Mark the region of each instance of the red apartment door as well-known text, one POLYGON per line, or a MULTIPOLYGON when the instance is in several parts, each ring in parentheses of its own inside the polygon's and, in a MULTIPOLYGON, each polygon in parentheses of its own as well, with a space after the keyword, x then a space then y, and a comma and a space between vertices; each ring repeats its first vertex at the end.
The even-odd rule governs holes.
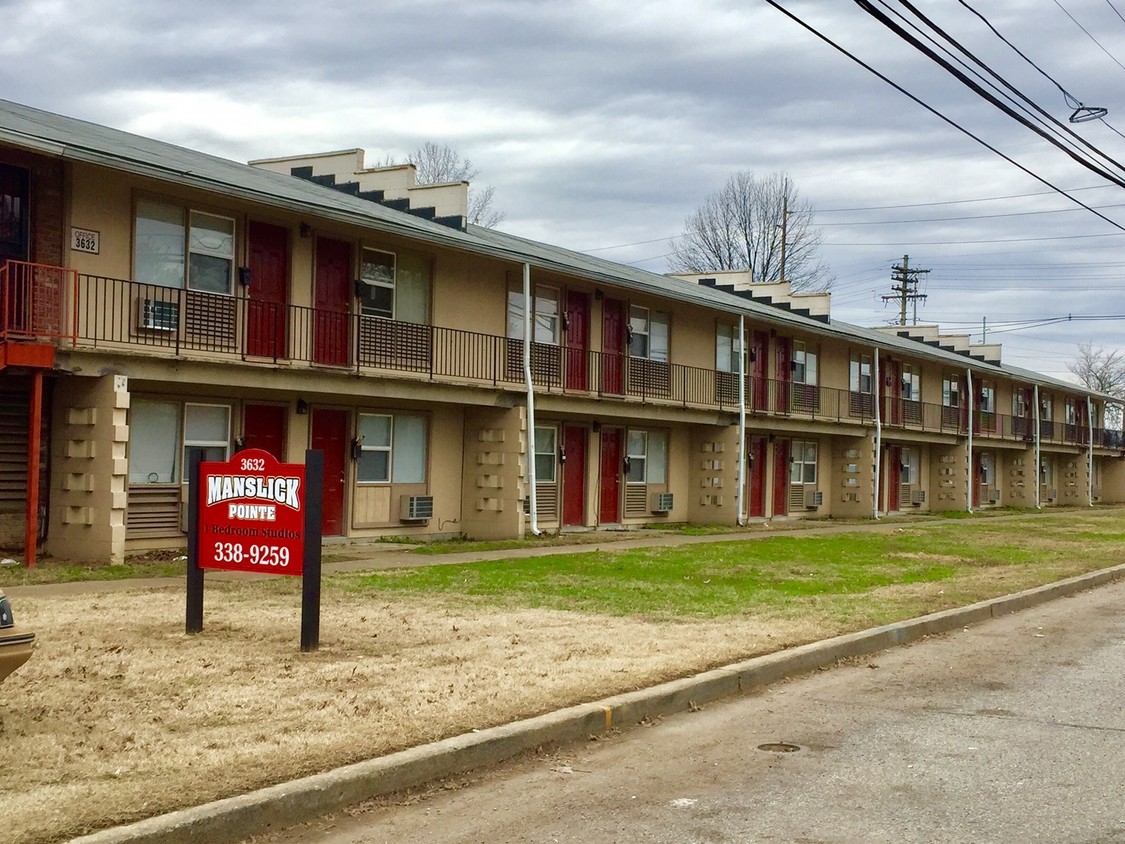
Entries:
POLYGON ((581 526, 585 524, 586 458, 586 430, 580 427, 566 425, 563 432, 563 442, 566 459, 563 468, 563 526, 581 526))
POLYGON ((765 437, 754 436, 749 438, 749 454, 750 462, 748 475, 749 487, 749 494, 748 517, 765 517, 765 495, 767 450, 765 437))
POLYGON ((971 501, 973 507, 979 507, 981 500, 980 492, 983 474, 981 460, 982 456, 979 452, 974 455, 972 470, 971 489, 971 501))
POLYGON ((901 369, 901 362, 889 358, 884 365, 885 371, 882 375, 882 382, 880 386, 880 393, 883 397, 883 407, 886 420, 889 424, 900 425, 903 421, 903 412, 901 390, 902 386, 901 369))
POLYGON ((584 292, 568 291, 566 301, 566 389, 585 391, 588 387, 587 362, 588 357, 587 352, 589 345, 589 299, 584 292))
POLYGON ((763 331, 753 331, 750 348, 750 358, 752 381, 752 409, 762 411, 768 409, 768 334, 763 331))
POLYGON ((779 412, 786 413, 789 409, 792 356, 792 342, 790 338, 777 337, 775 347, 776 369, 776 385, 777 391, 776 408, 779 412))
POLYGON ((313 359, 315 363, 337 366, 346 366, 349 361, 349 309, 352 296, 351 267, 351 245, 346 242, 324 238, 316 238, 315 280, 315 304, 313 334, 313 359))
POLYGON ((625 304, 619 300, 605 299, 603 303, 602 382, 602 393, 617 395, 624 395, 625 325, 625 304))
POLYGON ((289 268, 288 263, 288 231, 282 227, 250 220, 248 227, 250 277, 247 308, 247 353, 252 356, 278 359, 287 357, 287 299, 289 268))
POLYGON ((623 467, 622 444, 623 434, 622 429, 603 427, 600 434, 600 472, 599 495, 599 524, 616 524, 620 522, 621 479, 623 467))
POLYGON ((311 448, 322 451, 324 460, 322 531, 325 536, 335 536, 344 534, 344 507, 348 412, 340 409, 314 408, 312 412, 311 433, 311 448))
POLYGON ((902 457, 901 448, 896 446, 889 446, 887 450, 886 495, 886 512, 894 512, 901 509, 900 491, 901 487, 901 465, 902 457))
POLYGON ((243 433, 244 447, 262 449, 273 455, 279 462, 285 462, 285 444, 288 407, 279 405, 246 404, 244 411, 243 433))
POLYGON ((790 441, 779 439, 775 441, 774 462, 773 516, 785 516, 788 512, 788 497, 790 481, 790 441))

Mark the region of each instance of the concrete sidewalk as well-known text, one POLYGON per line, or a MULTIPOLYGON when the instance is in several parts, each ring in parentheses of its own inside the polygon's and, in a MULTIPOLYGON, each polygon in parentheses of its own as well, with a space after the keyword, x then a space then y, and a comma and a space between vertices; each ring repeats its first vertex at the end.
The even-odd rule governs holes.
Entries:
POLYGON ((917 640, 923 637, 955 630, 1074 593, 1125 578, 1125 564, 1015 594, 782 651, 643 690, 566 708, 538 717, 459 736, 249 793, 74 839, 74 844, 225 844, 279 829, 377 797, 472 770, 494 765, 536 748, 583 740, 616 729, 627 729, 653 718, 681 712, 727 697, 748 693, 784 679, 917 640))

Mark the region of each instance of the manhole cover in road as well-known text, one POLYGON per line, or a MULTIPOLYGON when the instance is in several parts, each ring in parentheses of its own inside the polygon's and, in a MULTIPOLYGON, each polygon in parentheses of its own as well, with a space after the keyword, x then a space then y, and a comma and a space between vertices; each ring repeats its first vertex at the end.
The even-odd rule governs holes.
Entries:
POLYGON ((776 753, 790 753, 800 751, 800 746, 791 743, 781 742, 773 742, 759 745, 758 749, 764 751, 776 753))

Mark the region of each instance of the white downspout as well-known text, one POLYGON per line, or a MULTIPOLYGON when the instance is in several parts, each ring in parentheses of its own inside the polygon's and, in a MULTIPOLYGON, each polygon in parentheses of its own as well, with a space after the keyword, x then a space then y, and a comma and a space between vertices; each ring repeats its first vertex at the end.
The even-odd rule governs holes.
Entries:
POLYGON ((1035 450, 1034 482, 1035 494, 1035 507, 1040 510, 1042 506, 1041 499, 1041 440, 1039 388, 1036 383, 1033 396, 1035 420, 1034 430, 1035 450))
POLYGON ((747 455, 746 439, 745 352, 745 342, 744 315, 739 315, 739 340, 738 345, 739 367, 739 397, 738 454, 737 523, 741 526, 746 525, 745 488, 747 455))
POLYGON ((967 501, 967 512, 972 514, 972 494, 974 482, 973 461, 973 435, 975 398, 973 387, 971 369, 967 369, 967 393, 968 411, 967 415, 968 421, 968 437, 967 444, 968 448, 967 501))
POLYGON ((1093 411, 1092 399, 1087 395, 1087 414, 1089 439, 1088 448, 1088 465, 1087 470, 1088 492, 1088 505, 1093 507, 1093 478, 1094 458, 1093 454, 1094 440, 1093 411))
POLYGON ((524 345, 523 350, 525 382, 527 393, 527 418, 528 436, 527 440, 530 511, 530 529, 533 535, 540 536, 537 520, 537 509, 535 453, 535 410, 531 360, 532 346, 532 326, 533 304, 531 295, 530 272, 530 265, 524 262, 523 269, 524 303, 524 345))
POLYGON ((881 390, 879 359, 879 347, 874 347, 874 368, 873 395, 875 410, 874 414, 875 426, 874 494, 873 507, 873 518, 878 521, 881 489, 881 390))

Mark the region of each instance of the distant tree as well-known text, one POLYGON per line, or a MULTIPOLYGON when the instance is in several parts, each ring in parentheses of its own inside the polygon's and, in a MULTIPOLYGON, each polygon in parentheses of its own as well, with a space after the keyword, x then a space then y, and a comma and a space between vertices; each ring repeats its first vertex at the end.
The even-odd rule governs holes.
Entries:
MULTIPOLYGON (((1118 349, 1112 351, 1101 348, 1095 348, 1091 342, 1078 345, 1078 355, 1074 360, 1067 363, 1067 367, 1087 388, 1104 393, 1125 401, 1125 358, 1118 349)), ((1119 429, 1122 425, 1122 404, 1107 406, 1105 426, 1119 429)))
MULTIPOLYGON (((479 171, 473 163, 448 145, 426 142, 407 156, 407 162, 415 165, 417 184, 425 184, 464 181, 471 183, 479 171)), ((490 185, 479 188, 470 187, 468 201, 468 218, 470 223, 487 228, 495 227, 505 219, 506 213, 493 208, 494 188, 490 185)))
POLYGON ((674 242, 669 264, 672 271, 689 273, 728 270, 749 270, 756 281, 773 282, 782 280, 782 217, 788 211, 785 229, 785 276, 794 291, 815 292, 830 290, 834 280, 818 254, 823 235, 812 224, 813 209, 808 202, 800 198, 792 180, 784 173, 775 172, 759 179, 752 171, 740 171, 731 175, 723 187, 709 196, 686 220, 681 238, 674 242))

